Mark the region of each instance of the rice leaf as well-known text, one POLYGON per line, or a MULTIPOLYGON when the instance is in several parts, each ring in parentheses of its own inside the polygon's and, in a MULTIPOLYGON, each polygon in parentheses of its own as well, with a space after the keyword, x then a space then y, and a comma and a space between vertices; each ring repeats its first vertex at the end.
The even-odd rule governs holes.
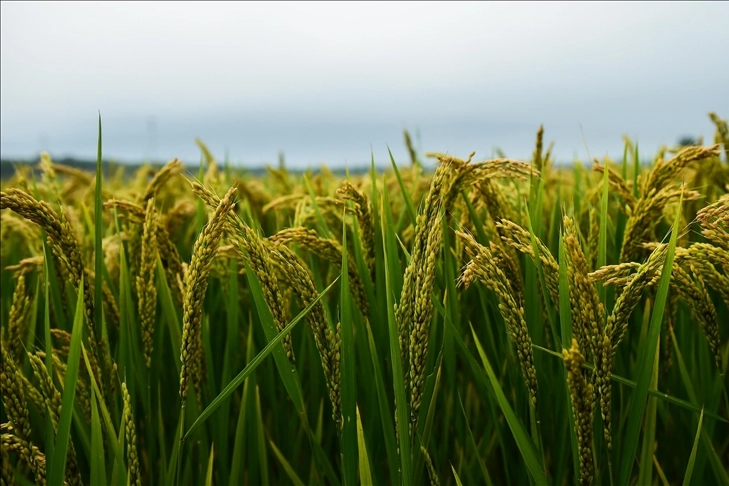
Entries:
MULTIPOLYGON (((558 345, 561 348, 572 342, 572 327, 571 304, 569 292, 569 284, 567 264, 567 259, 564 246, 564 240, 561 236, 559 239, 559 294, 561 341, 558 345)), ((571 445, 570 449, 572 453, 573 470, 575 471, 575 478, 579 477, 579 452, 575 427, 575 415, 568 410, 568 426, 571 445)), ((564 366, 560 366, 560 374, 562 377, 563 388, 567 404, 571 404, 570 392, 567 386, 567 375, 564 366)))
POLYGON ((473 434, 471 427, 469 423, 467 414, 463 405, 460 393, 458 394, 459 405, 464 418, 467 431, 468 432, 469 442, 474 450, 477 460, 484 482, 487 486, 491 486, 495 483, 493 483, 481 457, 481 455, 475 440, 473 434))
POLYGON ((553 303, 548 290, 544 273, 544 269, 540 258, 541 252, 537 240, 536 231, 532 223, 532 217, 529 211, 529 207, 525 205, 526 219, 531 239, 531 244, 534 257, 533 258, 534 265, 536 266, 538 278, 542 293, 544 303, 547 309, 548 321, 554 340, 559 343, 559 336, 556 329, 557 318, 553 303))
MULTIPOLYGON (((657 408, 657 398, 649 396, 646 411, 646 418, 644 428, 644 435, 641 456, 638 484, 652 484, 652 476, 654 452, 657 408)), ((659 354, 660 342, 655 356, 654 365, 651 380, 650 388, 656 389, 658 380, 659 354)))
POLYGON ((95 236, 94 243, 95 265, 94 307, 94 317, 97 328, 97 334, 101 329, 103 318, 103 310, 102 287, 104 262, 103 258, 104 254, 102 247, 103 224, 102 209, 102 134, 102 127, 101 116, 99 112, 98 121, 98 139, 97 152, 96 175, 96 184, 94 202, 94 230, 95 236))
POLYGON ((358 442, 359 464, 359 476, 360 484, 364 486, 374 485, 370 468, 369 456, 367 450, 361 418, 359 411, 359 407, 357 407, 357 436, 358 442))
MULTIPOLYGON (((382 371, 378 354, 371 327, 366 325, 366 330, 371 360, 373 365, 374 372, 373 377, 377 395, 381 422, 385 444, 386 452, 389 464, 397 464, 399 461, 394 423, 389 404, 382 371)), ((390 474, 391 484, 400 484, 400 476, 398 468, 394 467, 390 467, 390 474)))
MULTIPOLYGON (((247 378, 244 383, 237 423, 235 431, 235 437, 232 456, 230 461, 231 467, 229 478, 229 486, 237 486, 240 482, 240 473, 243 468, 244 471, 246 457, 245 450, 245 442, 244 438, 246 421, 246 416, 249 403, 253 403, 250 399, 252 386, 251 384, 253 380, 251 378, 247 378)), ((253 333, 249 332, 247 337, 246 354, 248 364, 252 358, 254 350, 253 343, 253 333)))
POLYGON ((451 465, 452 470, 456 483, 457 486, 463 486, 462 482, 461 482, 460 478, 452 464, 451 465))
POLYGON ((560 238, 559 243, 559 301, 560 313, 559 315, 561 327, 561 342, 556 344, 558 349, 565 347, 560 343, 571 343, 572 339, 572 329, 571 306, 569 291, 569 283, 567 269, 567 260, 564 247, 563 238, 560 238))
POLYGON ((699 418, 696 434, 690 455, 683 482, 683 486, 689 486, 691 482, 694 466, 696 460, 700 436, 702 431, 703 413, 703 408, 702 412, 699 418))
POLYGON ((273 441, 269 439, 269 444, 271 448, 290 480, 293 485, 298 486, 304 486, 304 482, 300 478, 287 460, 282 454, 273 441))
POLYGON ((92 392, 91 401, 92 408, 91 427, 92 431, 91 446, 91 453, 90 470, 91 484, 96 485, 100 485, 107 484, 105 458, 104 452, 103 437, 97 403, 96 394, 92 392))
POLYGON ((522 426, 513 410, 509 404, 498 380, 472 326, 471 327, 472 335, 493 391, 515 439, 529 471, 538 485, 547 484, 546 478, 541 460, 533 443, 522 426))
POLYGON ((53 376, 52 346, 51 335, 51 328, 50 319, 51 315, 50 310, 50 286, 51 288, 49 262, 53 260, 49 256, 50 254, 47 250, 47 244, 44 244, 44 307, 44 340, 46 347, 46 355, 45 359, 46 369, 50 377, 53 376))
POLYGON ((179 376, 181 365, 180 356, 179 358, 182 337, 181 328, 181 322, 176 310, 161 260, 158 255, 157 260, 156 277, 158 297, 161 307, 163 316, 170 334, 170 338, 171 346, 170 350, 176 370, 179 376))
POLYGON ((400 274, 399 264, 395 258, 396 254, 395 243, 391 234, 393 225, 384 219, 389 212, 387 190, 385 186, 382 212, 383 218, 382 225, 385 230, 383 234, 383 243, 385 264, 385 275, 386 283, 385 290, 387 298, 387 316, 391 362, 395 397, 398 435, 399 439, 400 471, 402 485, 407 486, 411 485, 411 462, 408 425, 410 414, 405 392, 404 375, 400 353, 398 330, 398 325, 394 314, 395 296, 400 294, 400 289, 394 288, 393 277, 394 273, 400 274))
MULTIPOLYGON (((652 396, 700 415, 702 407, 690 402, 667 394, 654 389, 648 388, 648 395, 652 396)), ((611 379, 617 383, 633 388, 636 388, 636 382, 616 374, 612 374, 611 379)), ((719 415, 709 411, 704 410, 705 415, 715 420, 725 423, 729 423, 729 420, 719 415)), ((551 355, 555 357, 562 358, 560 354, 553 351, 537 345, 533 345, 533 348, 540 351, 551 355)), ((588 369, 593 369, 593 365, 585 363, 584 367, 588 369)))
POLYGON ((205 482, 205 486, 212 486, 213 482, 213 471, 214 451, 214 443, 210 450, 208 462, 205 482))
MULTIPOLYGON (((353 302, 350 292, 348 271, 343 271, 340 280, 340 311, 341 333, 341 390, 342 412, 341 454, 344 484, 348 486, 356 486, 358 469, 357 460, 357 453, 356 392, 355 357, 353 320, 352 315, 353 302)), ((342 269, 348 269, 348 261, 346 233, 346 223, 343 224, 342 259, 342 269)))
POLYGON ((638 178, 640 171, 639 146, 637 140, 634 147, 633 160, 633 196, 637 198, 639 195, 639 191, 638 178))
POLYGON ((446 324, 452 331, 456 343, 466 358, 477 379, 488 389, 492 392, 506 420, 529 472, 537 485, 546 485, 547 481, 541 460, 532 441, 508 401, 498 378, 494 372, 489 360, 485 354, 473 327, 471 327, 472 334, 484 367, 483 369, 479 366, 450 320, 446 319, 446 324))
MULTIPOLYGON (((121 465, 121 469, 126 471, 126 466, 124 466, 124 458, 122 450, 119 446, 119 440, 116 435, 114 425, 109 412, 104 402, 101 398, 101 392, 96 382, 93 378, 91 381, 91 391, 95 397, 96 403, 100 410, 107 436, 107 444, 111 449, 116 460, 115 467, 121 465)), ((81 352, 85 366, 89 376, 93 376, 92 370, 90 364, 90 359, 84 346, 82 344, 81 352)))
POLYGON ((405 202, 405 206, 412 225, 416 227, 417 217, 417 213, 416 209, 409 192, 406 188, 400 172, 398 167, 391 152, 388 146, 388 152, 395 175, 402 193, 403 198, 405 202))
MULTIPOLYGON (((600 202, 600 217, 599 236, 597 262, 597 268, 601 268, 607 264, 607 240, 609 197, 609 163, 606 159, 603 175, 602 186, 602 190, 600 202)), ((601 299, 604 303, 605 290, 603 285, 598 287, 601 299)))
MULTIPOLYGON (((275 327, 270 311, 263 298, 262 291, 253 271, 246 266, 247 270, 246 274, 252 287, 257 283, 260 303, 256 297, 259 313, 265 314, 264 307, 267 311, 273 331, 269 329, 266 333, 271 336, 269 343, 258 354, 210 403, 200 414, 184 435, 183 440, 187 438, 199 428, 210 416, 245 380, 261 363, 272 351, 276 357, 277 349, 281 352, 284 360, 288 361, 282 348, 277 346, 290 331, 300 322, 313 307, 334 285, 338 279, 338 277, 303 310, 279 333, 275 334, 275 327)), ((282 370, 277 360, 284 384, 288 383, 287 388, 297 409, 303 406, 300 389, 298 391, 292 381, 292 372, 289 363, 282 370)), ((262 322, 266 317, 262 317, 262 322)))
POLYGON ((626 437, 623 446, 618 478, 618 484, 628 484, 632 469, 637 445, 638 437, 643 419, 654 362, 669 289, 681 214, 681 205, 683 196, 681 196, 677 213, 674 221, 667 255, 662 271, 652 315, 643 349, 639 351, 638 374, 630 408, 628 413, 626 437))
POLYGON ((255 410, 254 423, 256 424, 255 437, 256 452, 258 456, 261 476, 260 483, 263 485, 269 485, 269 478, 267 449, 265 439, 260 399, 260 390, 257 384, 256 386, 254 397, 255 410))
POLYGON ((50 466, 47 481, 51 484, 62 484, 64 480, 68 446, 70 439, 70 430, 73 413, 80 360, 84 316, 83 287, 84 283, 82 277, 79 288, 70 346, 62 396, 62 409, 59 419, 54 450, 53 462, 50 466))
MULTIPOLYGON (((729 485, 729 473, 716 452, 706 431, 704 429, 701 433, 702 443, 706 451, 716 479, 719 484, 729 485)), ((673 329, 669 328, 674 351, 676 355, 676 360, 679 366, 680 375, 693 406, 699 408, 693 404, 699 402, 690 376, 684 360, 675 335, 673 329)), ((701 414, 705 415, 713 419, 727 423, 727 419, 723 417, 710 412, 701 407, 701 414)))
POLYGON ((333 237, 331 232, 328 226, 321 210, 318 204, 316 199, 316 195, 309 179, 308 175, 305 175, 303 179, 305 185, 310 197, 310 201, 315 213, 319 229, 323 237, 330 239, 333 237))

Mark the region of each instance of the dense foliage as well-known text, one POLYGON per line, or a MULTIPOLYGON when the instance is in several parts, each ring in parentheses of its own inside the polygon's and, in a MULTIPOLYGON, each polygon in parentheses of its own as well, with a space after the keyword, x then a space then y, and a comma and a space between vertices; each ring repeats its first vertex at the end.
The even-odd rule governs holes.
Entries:
POLYGON ((0 202, 2 222, 2 353, 1 386, 2 484, 309 484, 677 484, 729 484, 729 385, 729 136, 726 122, 711 114, 717 128, 714 144, 661 149, 651 163, 640 164, 638 146, 626 139, 623 160, 555 165, 540 128, 531 162, 502 158, 480 162, 437 153, 432 171, 408 141, 411 162, 363 175, 338 177, 323 166, 319 172, 291 173, 283 164, 260 177, 220 164, 200 141, 204 162, 194 176, 177 159, 160 168, 144 166, 132 176, 93 174, 55 163, 44 153, 37 173, 23 166, 3 186, 0 202))

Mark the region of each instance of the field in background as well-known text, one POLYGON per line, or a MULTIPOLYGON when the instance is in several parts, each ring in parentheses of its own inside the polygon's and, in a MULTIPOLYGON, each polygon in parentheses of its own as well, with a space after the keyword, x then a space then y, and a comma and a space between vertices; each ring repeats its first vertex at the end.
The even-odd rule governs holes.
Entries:
POLYGON ((725 121, 712 114, 716 132, 714 144, 661 149, 649 165, 641 165, 639 148, 627 139, 623 161, 595 160, 588 166, 556 167, 539 129, 532 161, 503 158, 483 161, 435 153, 436 171, 425 171, 421 155, 408 144, 411 161, 363 174, 291 173, 282 165, 255 176, 219 163, 201 142, 204 163, 191 175, 176 159, 163 167, 101 173, 101 124, 96 174, 54 162, 44 154, 37 173, 25 165, 1 185, 2 349, 0 430, 3 484, 348 484, 729 484, 729 326, 729 131, 725 121))

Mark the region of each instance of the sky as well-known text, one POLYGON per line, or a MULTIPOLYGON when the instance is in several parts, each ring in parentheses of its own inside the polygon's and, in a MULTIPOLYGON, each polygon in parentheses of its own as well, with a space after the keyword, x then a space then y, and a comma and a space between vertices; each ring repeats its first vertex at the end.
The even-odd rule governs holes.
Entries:
POLYGON ((530 158, 537 129, 543 123, 546 139, 555 141, 554 153, 561 162, 598 157, 622 158, 623 134, 639 142, 642 154, 653 154, 662 143, 672 145, 682 136, 713 138, 713 127, 706 113, 716 111, 723 119, 729 116, 728 2, 567 3, 383 2, 365 3, 101 2, 1 2, 0 130, 2 158, 34 158, 46 150, 55 158, 74 157, 95 160, 98 114, 102 116, 104 157, 129 162, 177 158, 194 165, 201 159, 195 138, 203 139, 218 159, 253 166, 276 162, 282 150, 290 167, 349 166, 388 162, 388 146, 397 160, 407 161, 402 132, 406 128, 416 137, 418 150, 444 152, 463 157, 474 151, 478 160, 494 157, 497 146, 512 158, 530 158))

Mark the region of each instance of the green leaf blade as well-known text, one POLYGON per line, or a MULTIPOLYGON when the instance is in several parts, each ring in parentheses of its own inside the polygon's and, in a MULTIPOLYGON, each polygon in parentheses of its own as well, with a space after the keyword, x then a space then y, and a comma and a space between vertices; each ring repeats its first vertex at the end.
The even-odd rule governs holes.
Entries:
POLYGON ((653 373, 654 359, 657 350, 660 331, 667 300, 679 229, 683 196, 681 196, 677 213, 674 221, 668 250, 662 270, 654 307, 649 326, 644 348, 639 354, 638 375, 636 386, 628 415, 626 436, 623 446, 618 479, 618 484, 628 484, 633 465, 639 435, 644 415, 650 382, 653 373))
POLYGON ((47 481, 51 484, 62 484, 64 480, 68 446, 70 439, 70 433, 76 390, 80 360, 84 315, 84 293, 83 289, 84 283, 82 277, 79 288, 70 347, 62 397, 62 408, 59 420, 53 459, 47 481))

